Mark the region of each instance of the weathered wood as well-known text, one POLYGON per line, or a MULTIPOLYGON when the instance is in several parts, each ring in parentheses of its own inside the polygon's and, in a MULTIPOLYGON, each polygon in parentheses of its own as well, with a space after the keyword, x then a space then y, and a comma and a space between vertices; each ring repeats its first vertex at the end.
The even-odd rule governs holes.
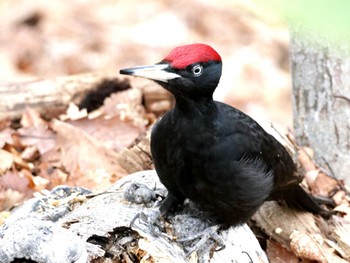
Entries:
POLYGON ((280 205, 276 202, 265 202, 253 217, 256 226, 263 230, 270 238, 276 241, 288 250, 290 250, 298 257, 309 260, 314 260, 318 262, 340 262, 344 263, 349 261, 343 260, 350 258, 350 243, 343 238, 349 234, 347 231, 350 226, 349 222, 343 221, 338 217, 334 216, 329 220, 326 220, 320 216, 316 216, 308 212, 296 211, 280 205))
POLYGON ((65 111, 69 103, 73 102, 78 105, 83 101, 88 93, 96 89, 99 84, 106 80, 117 80, 117 74, 114 72, 97 72, 93 73, 90 73, 59 77, 48 79, 42 79, 24 82, 3 84, 0 85, 0 120, 7 118, 11 119, 20 117, 25 107, 31 107, 47 117, 53 117, 65 111))
POLYGON ((126 190, 132 183, 143 184, 160 194, 164 195, 166 191, 159 181, 155 171, 143 171, 125 177, 120 180, 108 190, 98 194, 90 195, 82 189, 62 187, 55 190, 43 197, 32 199, 17 209, 0 229, 0 262, 8 263, 15 258, 25 257, 40 262, 50 263, 59 262, 67 262, 67 258, 73 262, 85 262, 87 257, 89 262, 111 262, 120 261, 131 262, 136 260, 146 262, 268 262, 254 235, 246 225, 218 232, 218 235, 224 240, 225 248, 220 251, 214 251, 216 245, 214 241, 209 240, 199 249, 187 256, 185 251, 198 241, 183 243, 176 242, 176 237, 181 237, 196 234, 207 227, 207 222, 200 218, 200 213, 191 202, 185 204, 184 209, 168 217, 171 224, 167 223, 162 219, 158 222, 167 233, 161 232, 159 227, 155 227, 155 235, 150 228, 142 219, 137 219, 131 228, 129 225, 135 215, 141 212, 148 214, 155 209, 154 202, 139 204, 127 201, 124 196, 126 190), (23 227, 27 231, 18 231, 23 227), (58 245, 60 253, 56 253, 58 245), (68 237, 71 242, 66 242, 68 237))

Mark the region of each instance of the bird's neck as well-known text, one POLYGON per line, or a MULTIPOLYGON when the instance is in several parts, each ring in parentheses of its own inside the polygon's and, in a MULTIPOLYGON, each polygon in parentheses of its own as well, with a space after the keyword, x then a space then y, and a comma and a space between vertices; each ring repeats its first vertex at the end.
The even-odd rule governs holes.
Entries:
POLYGON ((176 102, 175 107, 175 111, 184 116, 186 116, 193 117, 199 115, 208 116, 216 115, 218 110, 216 105, 212 97, 205 97, 191 98, 175 97, 176 102))

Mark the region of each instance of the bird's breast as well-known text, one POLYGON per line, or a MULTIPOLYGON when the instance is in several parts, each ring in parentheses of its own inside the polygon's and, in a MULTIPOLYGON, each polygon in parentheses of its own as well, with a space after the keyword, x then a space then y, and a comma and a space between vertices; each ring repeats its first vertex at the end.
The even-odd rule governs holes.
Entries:
POLYGON ((191 166, 199 164, 204 161, 213 160, 211 154, 216 152, 211 150, 218 142, 218 133, 215 128, 215 124, 208 124, 201 120, 193 120, 189 118, 176 118, 176 116, 166 115, 155 127, 152 133, 151 144, 152 153, 155 163, 162 166, 175 167, 177 173, 182 172, 182 170, 191 168, 191 166))

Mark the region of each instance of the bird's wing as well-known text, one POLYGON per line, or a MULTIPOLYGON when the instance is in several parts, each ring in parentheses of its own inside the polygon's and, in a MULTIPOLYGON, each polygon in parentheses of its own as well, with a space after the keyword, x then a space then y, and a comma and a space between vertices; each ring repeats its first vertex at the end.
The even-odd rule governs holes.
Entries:
POLYGON ((260 156, 264 150, 264 138, 267 135, 260 125, 250 117, 237 109, 223 103, 217 102, 219 113, 219 120, 217 124, 218 128, 219 148, 228 150, 228 153, 223 152, 224 155, 230 154, 231 158, 238 160, 242 158, 255 158, 260 156))
MULTIPOLYGON (((233 146, 231 147, 225 147, 226 151, 225 155, 231 155, 235 160, 239 160, 241 158, 250 159, 261 158, 266 164, 267 169, 273 171, 275 183, 275 190, 278 191, 292 185, 299 184, 302 178, 297 174, 295 165, 291 157, 282 144, 277 141, 274 137, 266 132, 257 122, 247 115, 240 111, 228 105, 217 102, 219 108, 223 119, 222 123, 231 123, 220 129, 226 133, 223 140, 224 144, 233 146)), ((220 146, 218 150, 220 152, 220 146)))

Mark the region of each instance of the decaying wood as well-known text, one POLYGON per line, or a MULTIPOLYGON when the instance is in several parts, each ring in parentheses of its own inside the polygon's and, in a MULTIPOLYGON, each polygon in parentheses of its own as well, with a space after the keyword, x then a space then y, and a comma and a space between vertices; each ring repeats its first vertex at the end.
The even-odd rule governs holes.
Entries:
POLYGON ((26 107, 30 107, 49 117, 57 115, 64 112, 70 102, 78 104, 85 98, 86 94, 94 90, 99 83, 106 79, 116 79, 116 73, 97 72, 95 73, 91 73, 60 77, 48 79, 35 80, 31 81, 16 83, 0 84, 0 119, 10 118, 11 119, 20 117, 21 114, 26 107))
POLYGON ((133 173, 144 170, 152 169, 153 163, 150 151, 150 140, 151 128, 148 131, 140 135, 136 140, 134 144, 118 153, 118 160, 120 165, 129 173, 133 173))
MULTIPOLYGON (((23 82, 0 84, 0 120, 5 119, 15 119, 20 117, 26 107, 31 107, 48 118, 55 117, 65 112, 69 104, 73 101, 76 105, 80 105, 86 98, 89 93, 96 91, 100 85, 107 81, 114 82, 117 86, 125 77, 120 78, 116 72, 95 72, 90 73, 59 77, 47 79, 41 79, 23 82)), ((154 84, 150 85, 150 81, 133 79, 132 84, 133 88, 140 88, 144 90, 144 101, 146 109, 154 113, 158 116, 168 110, 172 104, 172 98, 170 94, 154 84)))
MULTIPOLYGON (((153 262, 267 262, 266 256, 260 247, 254 235, 246 225, 218 232, 219 236, 224 240, 225 248, 220 251, 215 251, 216 243, 210 240, 189 255, 185 254, 193 242, 182 243, 176 242, 176 238, 197 233, 207 227, 207 222, 196 216, 199 212, 192 203, 186 203, 184 209, 169 217, 170 224, 161 219, 159 222, 165 230, 166 234, 156 227, 154 233, 141 217, 130 227, 130 223, 137 213, 143 212, 148 215, 154 208, 154 201, 142 205, 125 200, 125 190, 129 188, 131 184, 143 184, 157 193, 164 196, 166 190, 159 182, 156 173, 152 171, 143 171, 125 177, 120 180, 108 190, 98 194, 90 194, 84 189, 63 187, 53 190, 50 194, 30 200, 15 210, 7 221, 5 227, 0 228, 0 262, 6 263, 10 262, 15 258, 25 258, 45 263, 62 262, 110 262, 121 261, 130 262, 134 261, 153 262)), ((194 244, 199 241, 195 239, 194 244)))
POLYGON ((255 224, 265 232, 268 236, 282 245, 287 249, 292 251, 297 256, 309 260, 315 260, 318 262, 348 262, 343 258, 348 259, 350 256, 349 252, 350 242, 347 242, 344 236, 350 234, 346 231, 350 228, 349 222, 343 221, 342 223, 337 222, 340 218, 333 216, 331 220, 326 220, 320 216, 316 216, 307 212, 295 211, 272 201, 270 202, 265 202, 253 217, 255 224), (335 233, 335 229, 339 230, 337 236, 329 233, 335 233))

